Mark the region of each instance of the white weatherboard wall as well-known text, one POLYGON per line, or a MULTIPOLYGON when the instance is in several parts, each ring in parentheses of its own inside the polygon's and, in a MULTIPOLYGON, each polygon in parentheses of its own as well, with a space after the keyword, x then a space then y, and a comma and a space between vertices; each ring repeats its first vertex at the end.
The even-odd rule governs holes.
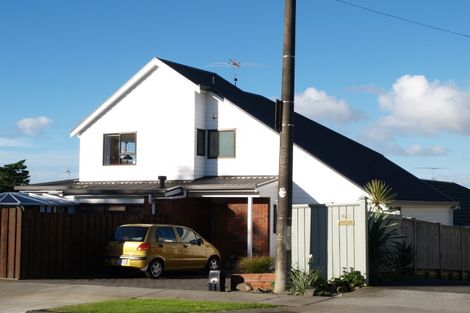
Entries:
POLYGON ((353 268, 368 277, 367 232, 367 213, 366 200, 361 198, 360 203, 332 205, 312 205, 294 206, 292 213, 292 233, 291 237, 292 255, 292 265, 304 271, 309 270, 311 263, 315 269, 320 268, 324 277, 328 279, 341 276, 344 269, 353 268))
POLYGON ((87 181, 154 180, 160 175, 165 175, 170 179, 194 179, 195 147, 194 137, 195 133, 195 93, 199 90, 196 86, 170 68, 163 64, 138 86, 113 106, 84 132, 80 135, 80 181, 87 181), (137 132, 137 165, 114 165, 103 166, 103 135, 111 133, 124 133, 127 132, 137 132))
MULTIPOLYGON (((233 128, 236 132, 236 158, 207 159, 205 167, 208 176, 226 175, 278 175, 279 145, 279 137, 277 133, 226 99, 207 92, 205 101, 198 101, 198 103, 205 104, 205 111, 206 119, 205 124, 207 129, 229 130, 233 128)), ((313 157, 298 146, 294 145, 293 153, 294 157, 293 180, 293 203, 322 203, 355 201, 364 195, 364 191, 341 175, 313 157)), ((196 122, 201 126, 200 120, 196 122)))
POLYGON ((401 207, 401 215, 405 217, 410 217, 414 218, 418 220, 430 222, 435 223, 439 223, 443 225, 447 225, 452 226, 453 224, 453 209, 444 207, 436 207, 420 205, 420 206, 407 205, 401 207))
POLYGON ((340 203, 357 201, 361 197, 365 196, 364 191, 340 174, 317 159, 313 157, 303 149, 295 145, 293 151, 293 179, 294 183, 293 194, 293 204, 311 203, 340 203))
POLYGON ((233 175, 277 175, 277 171, 279 144, 279 137, 274 131, 226 99, 208 92, 206 104, 206 129, 229 130, 235 130, 236 134, 235 145, 236 143, 236 158, 228 158, 206 159, 206 174, 210 176, 233 175))

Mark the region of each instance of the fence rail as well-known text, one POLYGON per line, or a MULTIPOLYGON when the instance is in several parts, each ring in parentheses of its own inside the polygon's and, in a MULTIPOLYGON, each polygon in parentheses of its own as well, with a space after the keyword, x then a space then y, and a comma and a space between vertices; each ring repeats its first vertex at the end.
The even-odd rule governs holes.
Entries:
POLYGON ((111 239, 116 228, 121 224, 143 222, 162 222, 154 216, 141 216, 115 212, 111 212, 104 214, 80 213, 76 214, 58 213, 42 213, 16 208, 2 208, 0 213, 0 278, 22 279, 27 278, 83 277, 103 272, 103 260, 106 243, 111 239))

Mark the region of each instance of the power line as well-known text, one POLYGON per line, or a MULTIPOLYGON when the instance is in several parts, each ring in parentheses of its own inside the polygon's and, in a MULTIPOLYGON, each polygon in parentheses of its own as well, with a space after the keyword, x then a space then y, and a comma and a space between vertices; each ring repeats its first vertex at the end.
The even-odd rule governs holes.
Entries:
POLYGON ((347 1, 341 0, 334 0, 336 1, 343 4, 347 5, 367 11, 378 14, 395 19, 403 21, 424 27, 439 31, 444 32, 463 37, 470 38, 470 35, 463 33, 454 31, 440 27, 427 24, 406 18, 401 17, 394 15, 381 11, 358 5, 347 1))

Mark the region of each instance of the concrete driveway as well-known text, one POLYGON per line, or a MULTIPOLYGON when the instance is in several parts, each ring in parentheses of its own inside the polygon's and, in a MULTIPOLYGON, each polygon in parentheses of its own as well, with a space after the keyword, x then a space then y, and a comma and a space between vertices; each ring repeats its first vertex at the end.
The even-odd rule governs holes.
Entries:
POLYGON ((0 280, 0 313, 18 313, 30 310, 49 308, 58 306, 120 298, 136 297, 141 298, 181 298, 202 300, 254 302, 277 304, 286 306, 275 310, 263 310, 257 312, 292 312, 367 313, 423 312, 456 313, 470 312, 470 286, 438 287, 368 287, 342 296, 331 298, 306 296, 300 297, 283 294, 260 294, 236 292, 207 292, 207 281, 201 277, 190 282, 197 284, 202 288, 192 289, 167 289, 151 287, 136 287, 139 283, 135 277, 134 286, 121 286, 127 278, 119 283, 119 279, 98 281, 77 280, 45 281, 16 281, 0 280))

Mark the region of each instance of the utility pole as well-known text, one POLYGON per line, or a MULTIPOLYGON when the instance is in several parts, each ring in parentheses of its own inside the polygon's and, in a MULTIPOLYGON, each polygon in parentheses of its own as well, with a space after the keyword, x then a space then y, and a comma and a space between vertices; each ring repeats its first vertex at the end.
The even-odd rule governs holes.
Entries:
POLYGON ((287 256, 286 249, 287 219, 291 215, 292 203, 293 140, 294 130, 293 120, 294 108, 294 83, 295 61, 295 30, 296 0, 285 0, 284 33, 283 58, 282 81, 282 118, 280 136, 279 171, 278 186, 279 186, 278 197, 278 205, 276 243, 275 272, 275 280, 274 293, 280 293, 285 292, 287 275, 287 256))

